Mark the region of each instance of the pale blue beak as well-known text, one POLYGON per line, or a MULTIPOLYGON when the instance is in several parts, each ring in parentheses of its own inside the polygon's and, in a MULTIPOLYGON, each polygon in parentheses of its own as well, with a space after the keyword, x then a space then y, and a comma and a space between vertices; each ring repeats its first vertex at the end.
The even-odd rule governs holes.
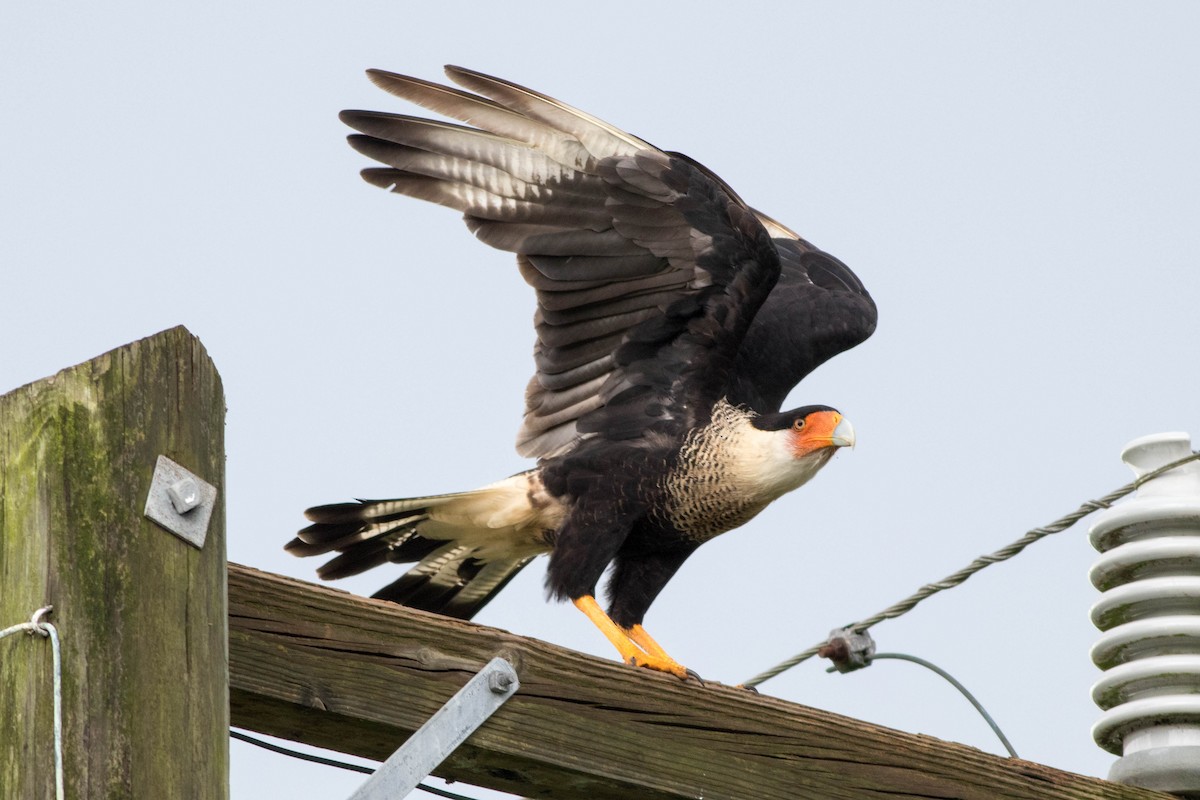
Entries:
POLYGON ((832 445, 840 447, 854 447, 855 443, 855 435, 853 427, 847 418, 843 417, 835 428, 832 434, 832 445))

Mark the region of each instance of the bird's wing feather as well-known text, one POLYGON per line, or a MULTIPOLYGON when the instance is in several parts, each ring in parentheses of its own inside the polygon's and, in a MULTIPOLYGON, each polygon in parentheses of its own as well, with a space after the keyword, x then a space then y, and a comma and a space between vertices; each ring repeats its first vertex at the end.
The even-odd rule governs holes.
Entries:
POLYGON ((607 206, 612 215, 614 229, 665 261, 674 271, 689 277, 687 285, 668 294, 649 315, 630 326, 614 356, 615 368, 599 392, 604 405, 578 422, 580 432, 601 434, 608 439, 636 438, 646 432, 679 433, 706 421, 713 404, 727 393, 738 349, 757 311, 774 286, 780 269, 777 253, 765 229, 751 211, 724 191, 723 187, 691 163, 660 153, 645 153, 602 161, 601 176, 614 188, 607 206), (659 205, 647 208, 645 199, 656 199, 659 205))
POLYGON ((483 561, 471 556, 469 549, 449 543, 431 554, 396 580, 374 593, 372 597, 461 619, 471 619, 531 561, 530 557, 499 558, 483 561))
MULTIPOLYGON (((448 76, 471 92, 377 70, 368 72, 373 82, 391 93, 467 125, 375 112, 343 111, 342 119, 361 134, 349 137, 353 147, 386 166, 364 170, 363 177, 375 185, 458 209, 475 235, 489 245, 516 253, 521 273, 537 294, 535 362, 537 371, 529 385, 524 423, 518 437, 518 451, 527 456, 549 456, 575 444, 581 436, 633 437, 648 429, 674 429, 695 424, 717 398, 753 378, 738 351, 781 268, 773 237, 802 241, 781 225, 752 211, 716 176, 684 155, 670 154, 585 113, 524 87, 457 67, 447 67, 448 76)), ((788 315, 783 307, 755 338, 764 341, 788 315)))

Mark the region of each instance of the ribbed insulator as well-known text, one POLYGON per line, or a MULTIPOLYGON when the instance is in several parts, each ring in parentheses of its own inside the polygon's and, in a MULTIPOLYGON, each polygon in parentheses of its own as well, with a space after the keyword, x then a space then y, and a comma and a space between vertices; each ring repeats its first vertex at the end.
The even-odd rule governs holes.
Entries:
MULTIPOLYGON (((1091 619, 1103 633, 1091 652, 1093 662, 1105 672, 1092 689, 1093 700, 1105 711, 1091 731, 1099 746, 1120 756, 1108 778, 1123 783, 1200 798, 1200 462, 1194 461, 1158 476, 1140 486, 1134 499, 1101 513, 1090 530, 1091 542, 1102 554, 1090 572, 1091 581, 1103 594, 1091 611, 1091 619)), ((1190 454, 1192 448, 1187 433, 1167 433, 1139 438, 1128 445, 1121 456, 1139 477, 1190 454)))

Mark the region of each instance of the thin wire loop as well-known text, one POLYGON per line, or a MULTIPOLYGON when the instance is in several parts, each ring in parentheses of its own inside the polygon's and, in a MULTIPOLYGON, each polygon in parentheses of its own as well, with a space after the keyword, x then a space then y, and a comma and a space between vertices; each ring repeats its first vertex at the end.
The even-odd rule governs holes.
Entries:
POLYGON ((50 639, 52 650, 53 685, 53 718, 55 777, 55 792, 56 800, 64 800, 65 796, 62 742, 62 682, 61 651, 59 637, 55 626, 40 619, 52 610, 54 606, 47 606, 36 610, 29 623, 23 623, 0 630, 0 639, 19 632, 38 635, 50 639))
MULTIPOLYGON (((1128 484, 1098 499, 1086 501, 1074 511, 1045 526, 1032 529, 1015 542, 990 554, 979 557, 966 567, 935 583, 927 584, 905 599, 872 616, 843 627, 860 634, 882 621, 901 616, 932 595, 959 585, 986 567, 1014 557, 1031 544, 1047 536, 1067 529, 1084 517, 1098 510, 1109 508, 1113 502, 1133 492, 1143 484, 1163 474, 1200 458, 1200 451, 1194 451, 1189 455, 1142 475, 1128 484)), ((794 667, 816 655, 825 642, 821 642, 744 682, 743 686, 754 687, 794 667)))
POLYGON ((1012 758, 1020 758, 1008 739, 991 716, 982 705, 964 685, 943 669, 924 659, 905 653, 876 653, 869 660, 889 659, 909 661, 924 667, 936 673, 954 686, 972 705, 984 719, 991 728, 1012 758))

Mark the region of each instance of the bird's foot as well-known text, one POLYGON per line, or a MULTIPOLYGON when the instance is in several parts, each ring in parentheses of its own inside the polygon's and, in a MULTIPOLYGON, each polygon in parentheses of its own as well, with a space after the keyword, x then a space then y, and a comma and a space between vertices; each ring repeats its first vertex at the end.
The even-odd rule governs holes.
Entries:
POLYGON ((639 623, 621 630, 645 655, 635 650, 631 657, 626 653, 626 662, 638 666, 644 666, 661 671, 668 672, 681 678, 692 678, 703 686, 704 682, 698 674, 675 661, 649 634, 639 623), (651 666, 647 659, 653 659, 656 665, 651 666))
POLYGON ((695 679, 703 685, 703 681, 698 674, 681 665, 667 654, 645 631, 640 624, 625 628, 619 626, 605 613, 600 609, 593 596, 585 595, 573 600, 574 605, 589 618, 617 649, 625 663, 674 675, 682 679, 695 679))
POLYGON ((674 675, 682 679, 692 679, 704 686, 704 680, 694 671, 685 667, 669 657, 652 654, 639 651, 625 656, 625 662, 633 666, 650 669, 674 675))

